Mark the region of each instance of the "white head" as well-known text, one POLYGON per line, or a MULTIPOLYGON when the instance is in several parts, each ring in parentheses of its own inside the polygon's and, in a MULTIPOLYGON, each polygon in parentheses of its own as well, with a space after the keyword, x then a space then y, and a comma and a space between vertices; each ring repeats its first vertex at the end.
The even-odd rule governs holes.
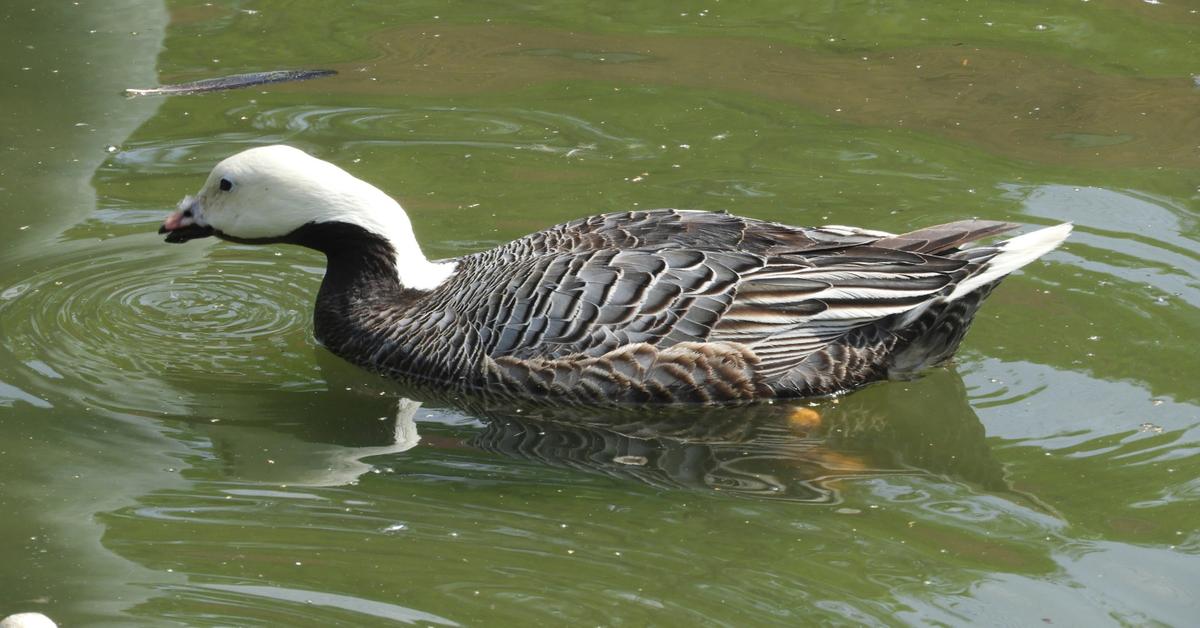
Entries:
POLYGON ((242 242, 261 243, 284 241, 303 226, 338 223, 355 225, 388 241, 396 251, 398 276, 406 287, 428 289, 437 285, 453 272, 453 264, 434 264, 425 259, 415 239, 409 219, 399 204, 379 189, 357 178, 335 165, 288 146, 275 145, 248 149, 218 163, 199 192, 182 200, 177 211, 167 217, 159 231, 167 234, 167 242, 180 242, 211 235, 242 242))

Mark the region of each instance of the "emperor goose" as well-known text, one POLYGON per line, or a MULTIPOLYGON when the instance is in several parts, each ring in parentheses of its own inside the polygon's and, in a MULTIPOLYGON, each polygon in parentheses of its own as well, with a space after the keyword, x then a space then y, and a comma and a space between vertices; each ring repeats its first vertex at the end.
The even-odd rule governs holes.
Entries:
POLYGON ((445 260, 428 260, 421 252, 406 214, 394 199, 337 166, 281 144, 245 150, 218 163, 197 195, 185 198, 158 230, 174 243, 210 236, 243 244, 300 244, 326 254, 327 270, 315 302, 315 335, 328 349, 351 362, 398 379, 456 389, 577 403, 716 402, 834 394, 890 377, 904 376, 952 357, 982 301, 1005 276, 1058 246, 1072 229, 1069 223, 1048 227, 994 244, 964 248, 965 244, 1016 228, 1010 223, 967 219, 898 235, 846 226, 796 227, 720 213, 667 209, 602 214, 554 226, 489 250, 445 260))

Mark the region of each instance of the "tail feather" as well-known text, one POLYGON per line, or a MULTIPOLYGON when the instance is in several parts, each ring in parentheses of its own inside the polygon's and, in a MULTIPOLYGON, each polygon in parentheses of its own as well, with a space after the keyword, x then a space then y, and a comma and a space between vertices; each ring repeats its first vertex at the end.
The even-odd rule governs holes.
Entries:
MULTIPOLYGON (((1073 228, 1069 222, 1042 229, 1018 236, 991 247, 997 252, 980 266, 979 270, 959 283, 948 297, 951 301, 957 299, 995 281, 1028 264, 1057 247, 1067 238, 1073 228)), ((975 249, 969 249, 962 253, 969 255, 975 249)))
POLYGON ((939 254, 946 253, 961 245, 1006 232, 1019 227, 1017 223, 981 220, 964 220, 925 228, 899 235, 890 236, 873 243, 873 246, 920 253, 939 254))

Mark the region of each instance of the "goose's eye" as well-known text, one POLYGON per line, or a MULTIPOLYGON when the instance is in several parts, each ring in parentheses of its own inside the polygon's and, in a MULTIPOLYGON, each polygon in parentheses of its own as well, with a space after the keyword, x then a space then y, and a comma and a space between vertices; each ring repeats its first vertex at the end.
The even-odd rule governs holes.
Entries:
POLYGON ((228 179, 222 178, 219 183, 219 189, 222 191, 230 191, 233 186, 232 182, 228 179))

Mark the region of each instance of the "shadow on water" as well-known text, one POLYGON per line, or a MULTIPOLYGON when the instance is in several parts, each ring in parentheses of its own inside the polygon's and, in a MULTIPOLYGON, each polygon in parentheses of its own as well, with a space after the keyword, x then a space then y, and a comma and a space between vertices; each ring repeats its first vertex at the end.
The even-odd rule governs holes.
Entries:
POLYGON ((324 370, 331 389, 321 393, 275 392, 257 396, 263 407, 297 408, 297 395, 305 396, 304 412, 248 424, 198 416, 230 476, 245 480, 293 485, 330 486, 353 484, 365 473, 405 475, 407 465, 429 452, 441 458, 458 452, 479 463, 481 453, 525 463, 592 474, 666 490, 686 490, 824 504, 840 503, 839 482, 897 474, 941 476, 992 491, 1009 492, 1002 468, 989 450, 983 425, 971 407, 961 378, 951 369, 936 369, 919 381, 886 383, 837 399, 717 406, 594 408, 517 405, 461 396, 449 399, 426 390, 401 389, 382 380, 364 386, 361 375, 352 383, 339 383, 344 364, 324 370))

